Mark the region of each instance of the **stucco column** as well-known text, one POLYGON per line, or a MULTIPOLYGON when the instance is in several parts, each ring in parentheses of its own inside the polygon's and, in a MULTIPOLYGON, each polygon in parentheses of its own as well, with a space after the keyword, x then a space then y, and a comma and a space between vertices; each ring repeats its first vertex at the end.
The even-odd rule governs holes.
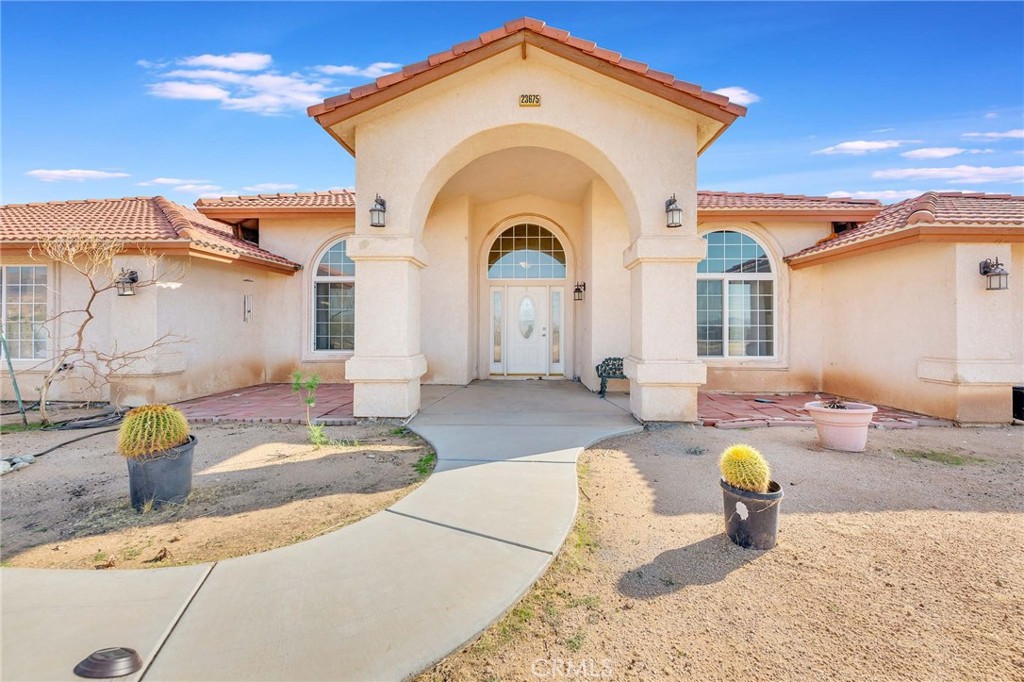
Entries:
POLYGON ((624 265, 631 274, 631 355, 624 360, 625 375, 630 379, 630 403, 633 414, 643 421, 697 421, 697 389, 706 382, 706 367, 696 355, 696 265, 705 255, 705 243, 695 234, 675 234, 670 236, 641 236, 624 252, 624 265))
POLYGON ((426 371, 426 361, 420 350, 420 291, 421 269, 426 266, 426 251, 415 237, 360 234, 347 241, 347 254, 356 264, 355 321, 355 355, 346 362, 346 379, 354 384, 354 416, 359 417, 408 417, 420 408, 420 378, 426 371))

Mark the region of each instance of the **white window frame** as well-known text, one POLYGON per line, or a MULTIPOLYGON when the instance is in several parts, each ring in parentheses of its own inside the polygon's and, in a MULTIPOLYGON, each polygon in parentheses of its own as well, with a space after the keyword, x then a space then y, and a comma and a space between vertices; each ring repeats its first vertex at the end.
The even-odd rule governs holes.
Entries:
MULTIPOLYGON (((769 363, 778 361, 780 357, 779 321, 780 317, 778 292, 779 280, 776 261, 771 252, 760 239, 741 229, 721 226, 708 229, 699 236, 704 239, 713 232, 733 232, 744 236, 752 240, 761 248, 769 262, 771 273, 697 273, 697 281, 722 281, 722 332, 723 355, 700 355, 698 350, 698 358, 704 361, 752 361, 769 363), (730 355, 729 350, 729 282, 750 281, 772 281, 772 345, 773 353, 769 355, 730 355)), ((695 327, 694 334, 698 333, 695 327)))
MULTIPOLYGON (((54 269, 47 264, 36 262, 13 262, 0 265, 0 321, 6 334, 7 311, 8 304, 7 297, 7 284, 9 280, 7 269, 17 267, 39 267, 44 268, 46 280, 44 287, 46 292, 45 297, 46 312, 43 321, 51 324, 42 326, 46 332, 47 342, 43 357, 32 357, 28 358, 12 356, 10 359, 13 365, 23 367, 32 367, 43 366, 52 360, 53 346, 52 348, 53 333, 49 326, 56 323, 53 313, 54 309, 54 300, 53 293, 55 289, 54 276, 54 269)), ((0 359, 5 359, 5 355, 0 347, 0 359)), ((9 348, 11 339, 7 339, 9 348)))
MULTIPOLYGON (((317 332, 317 297, 316 293, 317 285, 321 283, 352 283, 354 292, 356 285, 356 275, 346 276, 320 276, 316 274, 321 261, 329 250, 339 243, 346 242, 351 235, 345 235, 330 241, 318 251, 313 261, 309 289, 309 302, 307 308, 309 319, 309 338, 306 351, 311 359, 328 360, 340 357, 351 357, 354 353, 354 349, 316 349, 317 332)), ((353 303, 353 316, 355 311, 355 303, 353 303)), ((355 343, 355 335, 353 335, 353 347, 355 343)))

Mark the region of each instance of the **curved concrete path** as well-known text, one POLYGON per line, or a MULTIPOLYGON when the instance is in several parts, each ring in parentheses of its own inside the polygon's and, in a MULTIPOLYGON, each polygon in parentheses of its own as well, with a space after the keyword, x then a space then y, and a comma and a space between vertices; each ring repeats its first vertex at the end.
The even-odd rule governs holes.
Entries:
POLYGON ((423 387, 424 408, 410 426, 434 445, 440 459, 434 473, 425 484, 387 510, 325 536, 280 549, 211 564, 140 571, 74 571, 2 568, 3 680, 68 680, 76 663, 95 649, 124 645, 138 650, 146 662, 141 672, 118 680, 399 680, 411 676, 468 642, 511 607, 546 569, 572 525, 577 505, 576 458, 585 446, 609 436, 641 430, 628 413, 571 382, 479 382, 466 387, 423 387))

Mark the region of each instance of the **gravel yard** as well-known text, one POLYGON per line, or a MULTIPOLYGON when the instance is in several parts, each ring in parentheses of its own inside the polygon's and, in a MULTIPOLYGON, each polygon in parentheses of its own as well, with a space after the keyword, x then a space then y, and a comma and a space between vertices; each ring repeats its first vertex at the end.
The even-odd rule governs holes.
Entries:
MULTIPOLYGON (((124 458, 115 452, 116 433, 107 433, 66 446, 0 478, 0 542, 3 565, 46 568, 113 569, 159 567, 217 560, 266 550, 304 540, 348 524, 382 510, 410 492, 432 467, 431 448, 412 433, 384 425, 326 427, 326 436, 343 444, 316 448, 308 444, 306 428, 287 424, 225 424, 193 426, 192 433, 198 437, 193 470, 193 491, 187 503, 139 515, 129 506, 127 469, 124 458)), ((88 433, 84 431, 34 431, 0 435, 2 455, 31 454, 88 433)))
POLYGON ((420 681, 561 679, 680 680, 742 679, 747 680, 1024 680, 1024 464, 1024 428, 965 429, 928 427, 907 431, 872 430, 865 453, 838 453, 818 448, 811 428, 729 430, 674 425, 608 441, 586 452, 580 461, 581 509, 575 529, 551 569, 522 601, 475 642, 423 674, 420 681), (762 450, 785 489, 778 547, 768 552, 740 549, 725 538, 716 460, 722 449, 739 440, 762 450))

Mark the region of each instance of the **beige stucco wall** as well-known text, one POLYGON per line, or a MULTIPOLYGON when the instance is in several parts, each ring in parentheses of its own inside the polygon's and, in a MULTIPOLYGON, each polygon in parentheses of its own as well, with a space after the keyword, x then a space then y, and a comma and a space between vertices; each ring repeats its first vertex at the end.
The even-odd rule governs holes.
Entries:
POLYGON ((936 243, 922 243, 832 262, 813 269, 822 270, 823 390, 963 422, 1008 422, 1011 417, 1011 386, 1024 380, 1021 290, 1022 270, 1020 245, 936 243), (1010 291, 988 291, 977 269, 979 260, 998 256, 1012 271, 1010 291))
MULTIPOLYGON (((587 284, 583 301, 575 304, 581 327, 575 336, 578 353, 575 373, 588 388, 598 391, 600 384, 594 367, 608 357, 624 357, 630 354, 631 315, 630 310, 630 273, 623 265, 622 253, 629 245, 629 229, 624 211, 608 185, 602 180, 596 180, 591 185, 583 203, 582 273, 579 279, 587 284)), ((628 390, 628 382, 620 379, 609 382, 609 390, 628 390)))
POLYGON ((826 221, 812 222, 771 218, 761 219, 701 219, 697 231, 702 235, 719 230, 739 231, 755 239, 768 252, 775 275, 775 298, 776 340, 774 357, 739 360, 707 358, 708 378, 705 390, 735 392, 796 392, 821 390, 822 374, 822 287, 820 267, 792 271, 782 258, 809 246, 831 233, 831 223, 826 221))
POLYGON ((317 262, 324 251, 339 238, 351 235, 354 231, 354 218, 351 212, 328 215, 265 215, 260 218, 260 246, 303 266, 302 270, 291 276, 276 276, 267 291, 265 307, 270 323, 266 330, 265 351, 266 382, 290 382, 293 371, 301 371, 306 374, 317 373, 324 382, 344 381, 344 365, 352 352, 314 351, 312 335, 313 279, 317 262))
MULTIPOLYGON (((99 400, 130 406, 147 402, 172 402, 263 382, 266 378, 264 338, 274 311, 265 304, 272 285, 288 276, 239 265, 230 265, 201 258, 165 257, 154 263, 140 257, 127 255, 116 258, 115 267, 139 270, 142 280, 156 277, 158 284, 138 289, 134 297, 118 297, 112 291, 103 293, 93 306, 95 318, 87 329, 87 346, 102 352, 133 352, 156 343, 161 344, 96 387, 90 387, 85 367, 72 368, 65 379, 55 383, 50 398, 61 401, 99 400), (255 313, 251 322, 243 321, 243 294, 253 294, 255 313)), ((51 315, 79 307, 89 291, 83 278, 68 267, 49 264, 51 315)), ((38 388, 50 362, 15 361, 15 370, 24 400, 38 399, 38 388)), ((53 334, 65 339, 77 329, 76 315, 63 315, 49 325, 53 334)), ((10 399, 14 396, 6 366, 3 372, 3 398, 10 399)), ((13 264, 19 260, 5 257, 3 264, 13 264)))
MULTIPOLYGON (((500 54, 342 123, 336 131, 357 141, 357 247, 352 253, 366 282, 388 279, 393 288, 419 293, 422 280, 435 286, 428 271, 437 255, 429 219, 439 192, 458 171, 485 155, 512 148, 538 147, 566 154, 588 166, 613 194, 621 214, 615 223, 631 237, 626 243, 613 239, 619 254, 615 275, 629 278, 629 318, 611 306, 606 310, 618 326, 630 319, 627 363, 634 412, 646 419, 695 419, 697 386, 704 382, 704 365, 697 361, 691 336, 696 314, 692 273, 704 247, 696 235, 696 164, 698 115, 584 68, 530 47, 524 61, 518 49, 500 54), (672 231, 665 226, 664 201, 675 192, 684 211, 684 227, 672 231), (368 207, 377 193, 388 200, 388 223, 385 229, 369 227, 368 207), (521 93, 541 93, 542 107, 520 108, 517 101, 521 93), (678 300, 669 301, 654 294, 662 290, 679 292, 678 300)), ((444 351, 430 321, 421 327, 417 301, 433 299, 425 288, 423 298, 392 299, 361 284, 357 288, 357 355, 346 367, 346 376, 355 383, 355 414, 405 416, 419 407, 419 381, 461 380, 463 359, 445 357, 434 370, 427 352, 441 360, 444 351), (387 339, 376 337, 384 325, 391 331, 387 339), (396 353, 385 350, 390 343, 406 350, 396 353)), ((605 350, 592 347, 571 360, 574 371, 584 358, 590 366, 605 350)), ((492 219, 535 209, 518 205, 492 219)), ((489 223, 477 214, 482 207, 474 207, 473 225, 489 223)), ((582 235, 576 236, 574 248, 583 249, 582 235)), ((622 355, 617 339, 609 345, 622 355)), ((594 278, 597 269, 579 271, 594 278)), ((615 338, 592 334, 591 339, 615 338)), ((459 318, 459 326, 473 320, 459 318)))

